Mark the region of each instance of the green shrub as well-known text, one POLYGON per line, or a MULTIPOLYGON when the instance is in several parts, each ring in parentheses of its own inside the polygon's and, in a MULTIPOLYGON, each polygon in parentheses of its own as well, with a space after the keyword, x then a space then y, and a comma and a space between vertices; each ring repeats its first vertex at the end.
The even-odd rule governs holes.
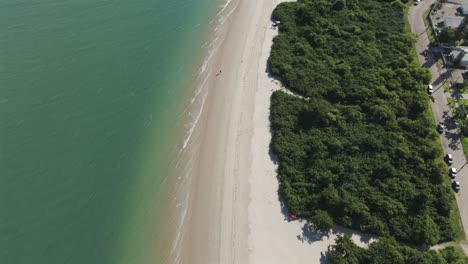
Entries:
POLYGON ((306 100, 278 91, 272 95, 271 114, 273 136, 271 148, 280 159, 279 167, 280 191, 290 211, 300 216, 313 219, 324 230, 330 226, 329 216, 336 223, 380 235, 389 235, 401 240, 417 244, 431 244, 452 239, 454 232, 447 223, 454 197, 448 185, 442 181, 442 175, 446 170, 440 159, 442 155, 433 122, 428 115, 428 97, 425 88, 431 77, 429 72, 417 65, 412 54, 413 36, 405 31, 404 7, 397 1, 351 0, 343 1, 304 0, 296 2, 280 4, 273 13, 273 18, 281 21, 280 34, 274 39, 269 64, 272 73, 281 78, 288 88, 310 99, 306 100))

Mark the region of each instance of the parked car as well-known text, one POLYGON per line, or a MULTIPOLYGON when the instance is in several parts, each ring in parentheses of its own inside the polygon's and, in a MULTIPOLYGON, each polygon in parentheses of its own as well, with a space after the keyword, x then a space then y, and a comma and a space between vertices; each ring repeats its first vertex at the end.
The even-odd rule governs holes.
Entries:
POLYGON ((457 175, 457 171, 455 167, 454 169, 453 167, 449 169, 449 174, 452 179, 455 179, 457 175))
POLYGON ((414 3, 415 7, 416 6, 420 4, 420 0, 416 0, 414 3))
POLYGON ((453 163, 453 159, 452 154, 448 154, 445 156, 445 160, 448 165, 452 165, 453 163))
POLYGON ((428 86, 428 93, 431 94, 434 92, 433 86, 430 84, 428 86))
POLYGON ((441 134, 444 132, 445 128, 443 124, 441 123, 439 123, 437 127, 438 132, 441 134))
POLYGON ((459 191, 461 187, 460 182, 456 181, 453 181, 453 187, 456 192, 458 192, 459 191))

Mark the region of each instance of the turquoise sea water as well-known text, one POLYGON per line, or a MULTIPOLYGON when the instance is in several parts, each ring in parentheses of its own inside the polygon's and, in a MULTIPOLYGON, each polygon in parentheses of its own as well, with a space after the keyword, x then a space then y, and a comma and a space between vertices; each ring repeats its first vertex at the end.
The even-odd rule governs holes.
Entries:
POLYGON ((178 103, 189 87, 189 82, 209 19, 216 7, 217 0, 0 0, 0 263, 22 264, 107 263, 162 263, 164 252, 155 252, 165 243, 158 228, 164 224, 164 200, 162 187, 167 181, 167 171, 173 150, 171 136, 176 128, 174 124, 180 113, 178 103))

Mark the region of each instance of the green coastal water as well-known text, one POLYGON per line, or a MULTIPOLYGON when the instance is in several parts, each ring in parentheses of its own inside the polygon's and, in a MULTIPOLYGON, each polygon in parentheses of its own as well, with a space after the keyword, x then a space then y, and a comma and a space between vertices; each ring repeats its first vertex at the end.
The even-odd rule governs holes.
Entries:
POLYGON ((0 0, 0 263, 25 264, 161 263, 161 258, 150 262, 151 258, 166 254, 153 251, 160 245, 171 241, 161 241, 161 232, 158 228, 165 220, 160 213, 164 210, 161 186, 167 182, 168 164, 174 153, 171 139, 180 108, 177 104, 187 91, 190 78, 210 16, 216 7, 217 0, 0 0))

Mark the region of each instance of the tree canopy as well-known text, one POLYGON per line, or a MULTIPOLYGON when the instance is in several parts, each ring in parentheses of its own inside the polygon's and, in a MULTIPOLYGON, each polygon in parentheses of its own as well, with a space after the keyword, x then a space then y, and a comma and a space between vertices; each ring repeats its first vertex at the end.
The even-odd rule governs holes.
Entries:
POLYGON ((290 211, 298 215, 313 220, 322 230, 330 227, 330 219, 339 224, 383 236, 393 236, 397 239, 416 244, 432 244, 453 239, 454 233, 449 220, 454 197, 448 184, 442 181, 447 169, 441 158, 442 154, 434 124, 428 114, 428 96, 425 89, 431 78, 430 73, 417 65, 412 54, 414 37, 406 31, 404 20, 404 6, 398 1, 356 0, 300 0, 296 2, 282 3, 274 10, 273 19, 281 21, 280 34, 274 39, 269 64, 272 74, 280 78, 289 89, 308 99, 304 99, 278 91, 272 95, 271 115, 273 135, 272 148, 279 158, 280 191, 290 211))
POLYGON ((468 263, 468 258, 451 246, 445 248, 440 251, 430 250, 426 252, 422 252, 407 246, 401 246, 392 238, 385 237, 380 239, 376 242, 371 243, 368 249, 361 248, 354 244, 349 236, 340 236, 335 240, 336 244, 332 246, 328 253, 328 260, 330 264, 416 264, 464 264, 468 263))

